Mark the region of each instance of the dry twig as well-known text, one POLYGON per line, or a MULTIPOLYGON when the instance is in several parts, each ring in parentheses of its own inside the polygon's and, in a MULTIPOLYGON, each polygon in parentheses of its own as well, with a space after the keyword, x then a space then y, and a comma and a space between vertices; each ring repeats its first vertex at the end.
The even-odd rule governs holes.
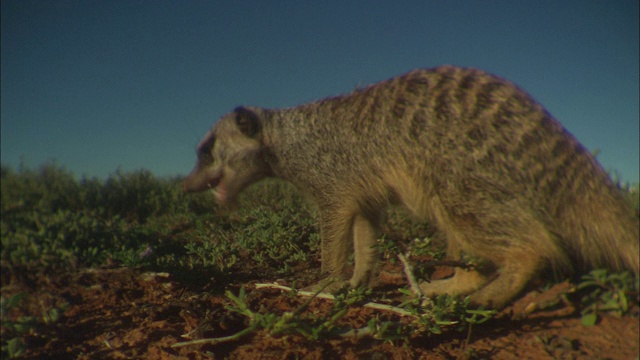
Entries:
MULTIPOLYGON (((363 307, 379 310, 388 311, 393 312, 402 316, 411 316, 415 317, 415 315, 403 309, 397 307, 371 302, 365 303, 363 307)), ((296 290, 292 288, 274 283, 275 284, 256 284, 256 289, 265 288, 273 288, 282 290, 287 291, 292 291, 296 293, 296 295, 307 297, 312 296, 317 293, 306 291, 300 290, 296 290)), ((324 293, 320 293, 315 297, 330 300, 334 300, 335 298, 332 294, 324 293)))
POLYGON ((414 274, 412 265, 408 261, 405 255, 401 254, 398 254, 398 257, 403 264, 405 274, 410 285, 412 292, 416 295, 422 297, 423 295, 417 282, 414 274))

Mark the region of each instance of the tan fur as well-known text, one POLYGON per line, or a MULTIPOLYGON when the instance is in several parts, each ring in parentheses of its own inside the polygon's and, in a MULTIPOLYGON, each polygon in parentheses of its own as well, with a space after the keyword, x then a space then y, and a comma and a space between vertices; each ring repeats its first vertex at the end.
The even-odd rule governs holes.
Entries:
POLYGON ((345 278, 348 254, 355 249, 355 269, 349 283, 353 287, 368 284, 376 261, 374 246, 379 230, 379 220, 388 205, 400 204, 441 231, 448 241, 450 254, 455 255, 460 251, 489 261, 497 270, 493 275, 459 271, 450 279, 423 285, 423 290, 430 295, 439 293, 470 294, 476 304, 502 308, 519 293, 530 279, 547 267, 560 270, 606 267, 615 270, 629 269, 638 274, 638 220, 606 174, 587 150, 539 105, 532 98, 509 82, 478 70, 445 66, 434 69, 417 70, 342 96, 330 98, 288 109, 239 108, 219 120, 207 134, 198 148, 199 162, 183 184, 185 191, 200 191, 213 188, 219 202, 229 202, 246 186, 265 177, 278 177, 291 182, 308 194, 318 204, 322 246, 322 268, 336 277, 345 278))

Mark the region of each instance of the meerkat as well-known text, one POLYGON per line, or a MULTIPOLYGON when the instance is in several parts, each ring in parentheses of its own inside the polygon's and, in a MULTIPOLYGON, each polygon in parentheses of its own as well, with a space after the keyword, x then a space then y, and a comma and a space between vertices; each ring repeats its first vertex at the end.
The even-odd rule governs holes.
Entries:
POLYGON ((381 217, 388 206, 400 205, 435 227, 447 240, 449 254, 456 255, 460 252, 488 261, 493 273, 457 269, 451 278, 420 284, 422 291, 429 296, 439 294, 470 295, 473 304, 502 309, 521 292, 529 281, 547 267, 556 271, 605 267, 616 271, 627 269, 639 274, 639 221, 633 210, 593 156, 534 99, 510 82, 476 69, 444 66, 418 70, 342 95, 286 109, 239 107, 216 122, 197 148, 198 160, 194 170, 182 181, 185 192, 211 190, 219 203, 229 203, 247 186, 266 177, 276 177, 291 182, 318 206, 322 270, 346 282, 348 257, 354 251, 355 265, 348 284, 353 287, 369 285, 377 258, 375 247, 381 217))

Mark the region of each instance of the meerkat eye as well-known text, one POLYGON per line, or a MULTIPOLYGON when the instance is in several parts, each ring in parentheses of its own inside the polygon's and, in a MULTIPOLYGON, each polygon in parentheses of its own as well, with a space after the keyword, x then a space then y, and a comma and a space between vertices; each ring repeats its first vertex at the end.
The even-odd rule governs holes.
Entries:
POLYGON ((199 157, 202 158, 210 158, 212 157, 210 149, 202 148, 203 149, 199 149, 198 154, 199 157))
POLYGON ((198 157, 201 159, 208 160, 212 160, 213 158, 212 154, 213 146, 215 142, 215 141, 213 137, 211 138, 205 142, 201 143, 197 150, 198 157))
POLYGON ((213 147, 205 146, 207 147, 202 147, 198 149, 198 155, 199 159, 206 161, 213 161, 212 148, 213 147))

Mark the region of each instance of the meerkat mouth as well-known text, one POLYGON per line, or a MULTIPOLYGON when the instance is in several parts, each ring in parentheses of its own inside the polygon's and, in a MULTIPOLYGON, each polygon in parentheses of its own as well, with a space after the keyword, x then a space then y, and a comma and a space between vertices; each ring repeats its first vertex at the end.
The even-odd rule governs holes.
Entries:
POLYGON ((213 188, 211 190, 215 198, 218 202, 219 203, 223 204, 227 202, 228 198, 228 193, 226 187, 222 186, 217 186, 219 187, 213 188))
POLYGON ((213 194, 216 199, 219 203, 226 203, 228 194, 227 189, 225 185, 222 180, 222 177, 217 177, 208 182, 207 186, 213 194))

